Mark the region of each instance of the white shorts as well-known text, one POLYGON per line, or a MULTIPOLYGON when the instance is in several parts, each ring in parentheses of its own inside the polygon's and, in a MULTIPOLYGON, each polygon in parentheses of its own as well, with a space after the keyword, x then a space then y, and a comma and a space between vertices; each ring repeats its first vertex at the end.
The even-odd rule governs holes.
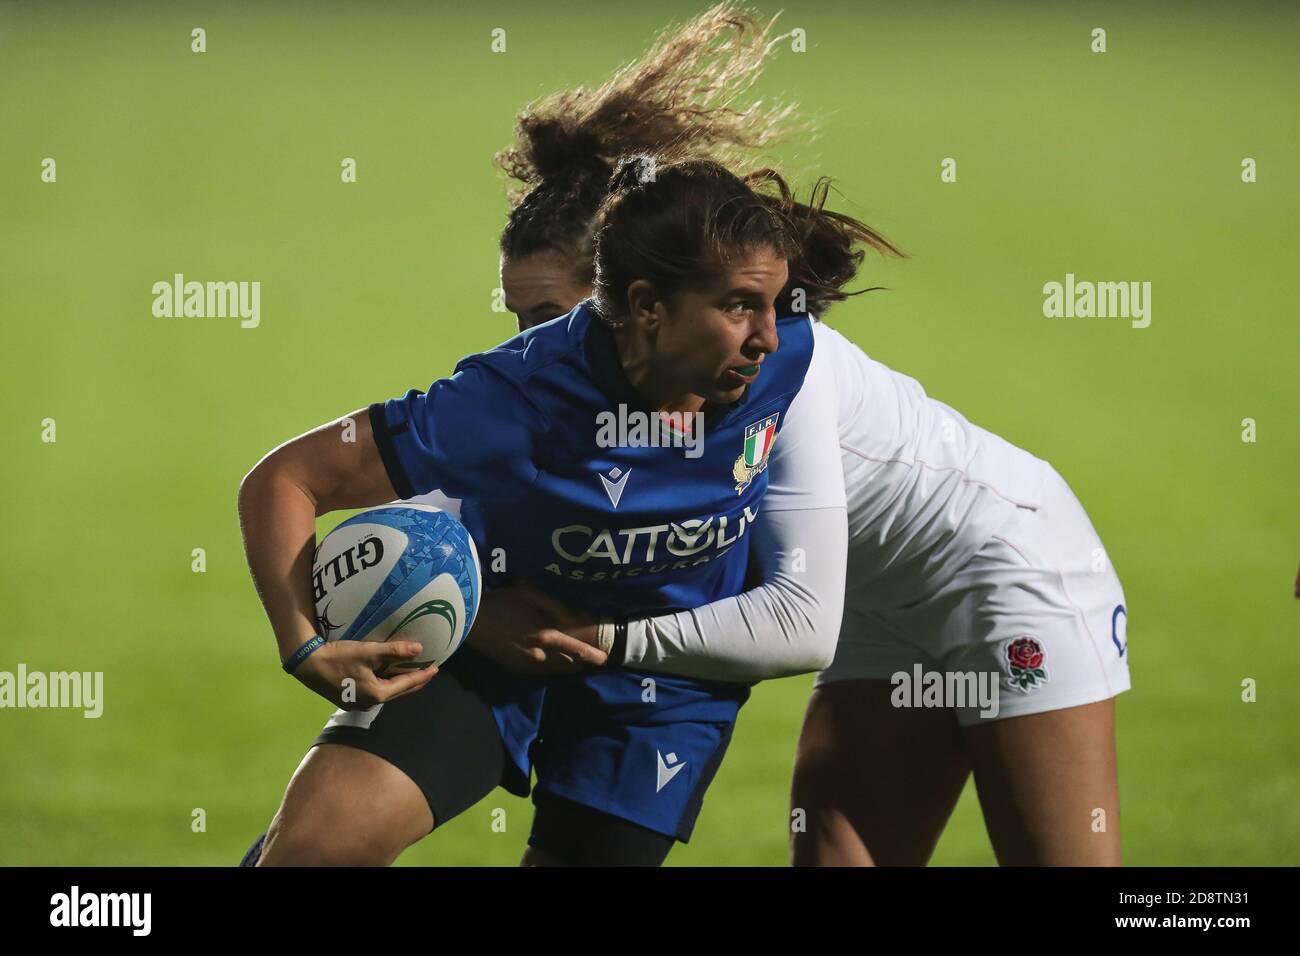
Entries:
POLYGON ((1016 508, 1007 523, 936 593, 904 608, 883 610, 854 589, 851 558, 842 630, 833 664, 818 676, 817 685, 846 680, 894 680, 900 706, 953 706, 960 725, 1067 708, 1110 698, 1130 688, 1127 654, 1127 610, 1120 582, 1084 509, 1063 479, 1051 470, 1038 509, 1016 508), (996 708, 962 698, 957 688, 964 681, 967 690, 977 686, 996 693, 996 708), (935 689, 941 681, 948 692, 939 704, 934 697, 923 699, 918 684, 935 689))

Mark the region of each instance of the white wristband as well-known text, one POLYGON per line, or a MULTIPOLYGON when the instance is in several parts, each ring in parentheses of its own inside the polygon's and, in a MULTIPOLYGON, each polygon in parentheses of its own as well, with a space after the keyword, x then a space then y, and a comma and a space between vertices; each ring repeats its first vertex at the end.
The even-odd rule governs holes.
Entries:
POLYGON ((604 653, 608 655, 613 648, 615 637, 615 624, 612 618, 603 618, 598 622, 597 639, 597 646, 604 653))

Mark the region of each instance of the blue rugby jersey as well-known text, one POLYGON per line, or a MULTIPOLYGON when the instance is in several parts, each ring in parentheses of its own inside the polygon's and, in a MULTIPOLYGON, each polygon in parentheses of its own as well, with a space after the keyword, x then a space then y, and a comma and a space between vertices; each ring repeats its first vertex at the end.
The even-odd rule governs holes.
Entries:
MULTIPOLYGON (((684 447, 601 447, 597 442, 599 412, 648 412, 624 376, 612 333, 585 301, 568 315, 523 332, 494 349, 462 359, 451 377, 369 409, 375 439, 394 489, 405 499, 435 489, 463 501, 461 518, 476 542, 488 587, 525 579, 572 605, 602 615, 640 616, 698 607, 744 590, 749 532, 767 485, 766 456, 807 371, 814 344, 808 317, 778 318, 779 350, 765 357, 760 375, 735 404, 706 408, 700 456, 691 458, 684 447)), ((513 761, 528 780, 528 748, 537 734, 544 680, 503 674, 488 694, 513 761)), ((671 691, 664 707, 684 720, 729 721, 748 694, 749 685, 699 681, 655 674, 656 684, 671 691)), ((569 695, 565 710, 592 708, 613 717, 642 705, 640 674, 602 667, 563 681, 569 695)))
POLYGON ((435 489, 464 500, 462 519, 478 546, 487 582, 494 586, 510 579, 526 579, 562 599, 597 614, 623 613, 633 617, 697 607, 742 590, 747 561, 745 539, 766 488, 765 455, 757 468, 744 464, 747 432, 769 424, 779 433, 781 419, 801 385, 811 356, 812 334, 807 317, 779 319, 780 349, 765 358, 760 375, 736 404, 705 413, 702 456, 689 459, 680 447, 597 447, 597 414, 625 404, 631 410, 643 410, 621 370, 612 334, 585 302, 567 316, 526 331, 490 351, 462 359, 451 377, 433 383, 426 394, 416 390, 370 410, 376 441, 394 487, 403 499, 435 489), (496 548, 504 555, 505 573, 493 571, 496 548))

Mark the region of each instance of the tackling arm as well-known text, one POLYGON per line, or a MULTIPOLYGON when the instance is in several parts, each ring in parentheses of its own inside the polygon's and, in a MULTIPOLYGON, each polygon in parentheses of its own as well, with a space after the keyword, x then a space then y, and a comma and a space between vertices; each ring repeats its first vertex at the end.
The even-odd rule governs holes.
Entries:
POLYGON ((756 552, 769 567, 763 586, 686 612, 629 621, 623 666, 702 679, 751 681, 825 669, 834 657, 843 610, 848 526, 844 507, 813 510, 777 511, 761 516, 754 530, 756 552))
POLYGON ((846 502, 839 437, 839 393, 833 365, 821 344, 816 348, 803 388, 790 407, 773 449, 769 470, 769 488, 763 500, 751 552, 764 584, 754 589, 686 612, 629 621, 623 665, 705 679, 749 681, 824 669, 834 658, 843 609, 848 540, 846 502))

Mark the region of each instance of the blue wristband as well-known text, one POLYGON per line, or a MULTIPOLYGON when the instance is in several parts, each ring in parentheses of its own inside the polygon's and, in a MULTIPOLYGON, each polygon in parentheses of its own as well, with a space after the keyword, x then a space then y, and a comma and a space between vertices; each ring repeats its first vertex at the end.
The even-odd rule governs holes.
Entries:
POLYGON ((290 674, 309 656, 326 643, 325 639, 319 635, 315 635, 292 654, 282 665, 284 672, 290 674))

